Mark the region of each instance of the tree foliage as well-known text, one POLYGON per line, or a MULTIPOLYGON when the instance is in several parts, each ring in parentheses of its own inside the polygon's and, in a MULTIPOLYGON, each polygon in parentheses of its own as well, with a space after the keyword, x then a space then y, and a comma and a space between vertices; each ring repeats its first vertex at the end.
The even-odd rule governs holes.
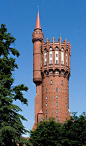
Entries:
POLYGON ((49 121, 43 121, 37 125, 37 129, 36 129, 33 131, 31 131, 31 135, 30 140, 33 145, 34 146, 46 146, 44 145, 53 146, 86 146, 86 114, 84 113, 78 117, 75 112, 74 114, 73 112, 73 114, 69 120, 64 123, 56 123, 54 120, 50 119, 49 121))
POLYGON ((21 135, 26 133, 27 132, 28 132, 23 125, 21 120, 27 120, 17 112, 22 111, 18 106, 13 104, 13 101, 20 100, 20 102, 22 102, 27 105, 28 103, 27 99, 25 98, 24 97, 22 91, 27 91, 28 89, 29 88, 23 85, 23 84, 13 87, 12 86, 14 82, 14 79, 12 75, 13 71, 15 71, 16 67, 18 70, 18 66, 14 57, 19 57, 20 53, 19 55, 19 51, 12 47, 16 39, 15 38, 11 36, 11 34, 7 32, 7 29, 4 24, 2 24, 0 30, 0 145, 3 146, 13 146, 17 144, 15 143, 22 143, 21 135))

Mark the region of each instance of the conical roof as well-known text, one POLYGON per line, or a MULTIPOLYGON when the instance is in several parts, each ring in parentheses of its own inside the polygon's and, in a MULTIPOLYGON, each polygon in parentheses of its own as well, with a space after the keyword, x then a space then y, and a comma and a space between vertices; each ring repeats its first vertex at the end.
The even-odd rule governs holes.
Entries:
POLYGON ((40 19, 39 15, 39 11, 38 10, 37 16, 35 28, 35 29, 39 28, 37 29, 41 29, 40 19))

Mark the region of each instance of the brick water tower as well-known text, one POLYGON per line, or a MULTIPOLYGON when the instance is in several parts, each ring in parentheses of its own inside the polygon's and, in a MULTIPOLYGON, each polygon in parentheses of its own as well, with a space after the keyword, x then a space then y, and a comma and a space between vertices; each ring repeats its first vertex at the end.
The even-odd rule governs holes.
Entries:
POLYGON ((43 33, 41 27, 39 15, 39 10, 37 16, 36 25, 32 36, 33 48, 33 81, 36 85, 36 89, 35 106, 35 122, 33 128, 34 128, 36 123, 40 122, 42 119, 47 120, 51 117, 53 118, 54 117, 56 121, 63 122, 70 118, 69 105, 69 87, 70 67, 70 61, 71 51, 70 53, 71 47, 70 42, 66 42, 66 38, 62 43, 61 41, 61 37, 60 37, 58 42, 55 42, 55 38, 53 36, 53 41, 51 42, 50 43, 48 38, 46 44, 43 39, 43 33))

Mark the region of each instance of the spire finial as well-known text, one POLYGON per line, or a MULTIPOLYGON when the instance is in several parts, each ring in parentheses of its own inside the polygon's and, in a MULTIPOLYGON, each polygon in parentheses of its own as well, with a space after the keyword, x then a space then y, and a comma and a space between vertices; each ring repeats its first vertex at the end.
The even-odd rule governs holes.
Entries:
POLYGON ((60 38, 62 39, 61 32, 60 34, 60 38))
POLYGON ((39 5, 37 5, 38 9, 38 13, 39 11, 39 5))
POLYGON ((39 15, 39 6, 37 4, 38 10, 37 16, 35 29, 38 29, 36 28, 41 29, 41 27, 39 15))

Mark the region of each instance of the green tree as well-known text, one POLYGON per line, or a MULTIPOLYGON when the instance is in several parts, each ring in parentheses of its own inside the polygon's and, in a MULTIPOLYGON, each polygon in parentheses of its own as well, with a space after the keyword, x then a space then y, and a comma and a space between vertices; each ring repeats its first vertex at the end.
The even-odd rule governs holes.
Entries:
POLYGON ((73 113, 72 117, 69 119, 71 120, 69 120, 65 123, 64 124, 64 139, 63 137, 64 140, 63 141, 64 145, 69 146, 86 146, 86 115, 84 112, 82 115, 78 116, 77 117, 76 113, 73 113))
POLYGON ((48 120, 50 121, 43 121, 37 125, 37 129, 33 131, 31 131, 31 135, 30 140, 33 145, 34 146, 61 146, 62 132, 62 124, 60 123, 56 123, 54 120, 50 119, 48 120))
POLYGON ((45 145, 52 146, 86 146, 86 114, 84 113, 78 117, 75 112, 70 118, 69 120, 61 124, 62 123, 57 123, 51 119, 48 121, 43 121, 37 125, 37 129, 36 129, 33 131, 31 131, 31 135, 30 140, 33 145, 34 146, 47 146, 45 145))
POLYGON ((13 104, 14 99, 15 100, 19 100, 25 104, 28 105, 28 102, 26 98, 24 98, 22 91, 27 91, 28 89, 29 88, 23 85, 23 84, 13 87, 12 86, 14 82, 14 78, 12 76, 13 71, 15 71, 16 67, 18 70, 18 66, 16 63, 15 57, 19 57, 20 53, 19 55, 19 51, 12 47, 15 41, 15 38, 11 36, 11 34, 7 32, 7 29, 4 24, 2 24, 0 30, 0 145, 3 146, 16 146, 16 143, 18 143, 22 144, 24 140, 21 137, 23 133, 24 135, 27 131, 28 132, 25 128, 22 123, 22 120, 26 120, 23 116, 19 114, 19 111, 22 111, 18 106, 13 104))

